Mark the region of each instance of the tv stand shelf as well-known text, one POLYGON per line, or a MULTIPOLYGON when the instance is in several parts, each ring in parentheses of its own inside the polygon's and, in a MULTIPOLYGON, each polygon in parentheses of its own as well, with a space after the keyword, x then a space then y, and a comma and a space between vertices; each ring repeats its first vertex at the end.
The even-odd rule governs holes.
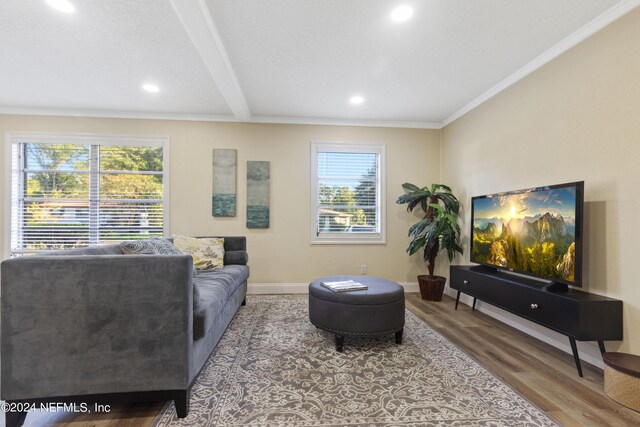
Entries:
POLYGON ((570 342, 579 376, 583 377, 576 341, 597 341, 601 352, 605 352, 604 340, 622 340, 622 301, 598 295, 571 289, 560 292, 551 292, 542 288, 539 281, 516 276, 483 266, 450 266, 450 287, 458 291, 455 308, 457 309, 461 292, 474 297, 472 309, 475 309, 476 299, 486 302, 567 336, 570 342))

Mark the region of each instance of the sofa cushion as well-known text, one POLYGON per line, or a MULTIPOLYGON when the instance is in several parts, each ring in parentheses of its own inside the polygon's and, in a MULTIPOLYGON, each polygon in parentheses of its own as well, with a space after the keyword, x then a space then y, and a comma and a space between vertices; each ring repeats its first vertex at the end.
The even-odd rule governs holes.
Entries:
POLYGON ((197 286, 200 294, 200 299, 198 308, 194 310, 193 328, 194 340, 204 337, 209 330, 215 319, 222 310, 229 298, 241 284, 245 282, 249 276, 249 267, 242 265, 228 265, 219 270, 213 271, 201 271, 194 279, 194 286, 197 286))
POLYGON ((225 249, 224 248, 224 238, 200 238, 177 235, 172 237, 174 245, 181 251, 192 256, 194 260, 194 265, 197 270, 215 270, 223 267, 225 249))

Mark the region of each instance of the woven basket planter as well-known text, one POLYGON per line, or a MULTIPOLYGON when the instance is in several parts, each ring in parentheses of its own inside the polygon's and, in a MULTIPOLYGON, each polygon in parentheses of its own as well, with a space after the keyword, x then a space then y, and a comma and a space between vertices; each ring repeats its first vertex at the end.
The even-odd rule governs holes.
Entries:
POLYGON ((640 356, 637 356, 629 354, 609 352, 604 354, 603 358, 604 362, 604 391, 610 398, 625 406, 634 410, 640 412, 640 356))

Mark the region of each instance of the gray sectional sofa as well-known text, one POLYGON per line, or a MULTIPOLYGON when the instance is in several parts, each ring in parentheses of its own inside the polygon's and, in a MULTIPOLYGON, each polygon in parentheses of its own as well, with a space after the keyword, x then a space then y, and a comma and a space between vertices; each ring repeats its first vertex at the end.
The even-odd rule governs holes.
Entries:
MULTIPOLYGON (((1 265, 1 399, 10 402, 100 402, 174 400, 178 417, 187 417, 190 388, 208 358, 240 306, 244 305, 249 274, 245 237, 225 237, 225 267, 219 270, 194 274, 192 257, 185 255, 123 255, 119 245, 99 246, 4 260, 1 265)), ((7 426, 24 423, 26 411, 6 413, 7 426)))

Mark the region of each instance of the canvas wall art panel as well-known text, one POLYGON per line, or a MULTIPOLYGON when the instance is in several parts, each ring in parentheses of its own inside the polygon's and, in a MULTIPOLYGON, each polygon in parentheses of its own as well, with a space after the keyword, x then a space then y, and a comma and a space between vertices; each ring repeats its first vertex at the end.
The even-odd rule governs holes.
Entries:
POLYGON ((247 161, 247 228, 269 228, 270 206, 270 161, 247 161))
POLYGON ((213 149, 213 185, 212 208, 212 215, 215 217, 232 217, 236 216, 236 181, 237 159, 237 150, 233 149, 213 149))

